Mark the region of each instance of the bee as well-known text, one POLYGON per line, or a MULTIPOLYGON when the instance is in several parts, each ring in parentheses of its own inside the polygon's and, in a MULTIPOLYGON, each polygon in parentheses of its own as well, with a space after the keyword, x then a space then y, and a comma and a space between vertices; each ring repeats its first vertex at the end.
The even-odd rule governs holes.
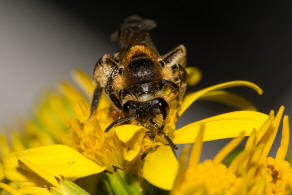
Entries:
POLYGON ((184 67, 186 66, 186 50, 184 46, 180 45, 165 55, 160 55, 150 37, 150 30, 156 27, 156 23, 152 20, 148 19, 144 19, 138 16, 131 16, 123 20, 118 30, 112 36, 113 41, 117 41, 121 49, 112 56, 106 54, 99 59, 94 68, 93 79, 96 85, 93 96, 91 106, 91 116, 97 106, 102 90, 112 103, 114 110, 118 111, 120 117, 106 128, 105 132, 107 132, 116 125, 132 121, 135 124, 143 126, 154 134, 162 134, 173 150, 178 148, 164 131, 164 123, 168 116, 170 108, 170 102, 175 101, 178 103, 175 109, 179 110, 179 104, 184 96, 186 89, 186 72, 184 67))

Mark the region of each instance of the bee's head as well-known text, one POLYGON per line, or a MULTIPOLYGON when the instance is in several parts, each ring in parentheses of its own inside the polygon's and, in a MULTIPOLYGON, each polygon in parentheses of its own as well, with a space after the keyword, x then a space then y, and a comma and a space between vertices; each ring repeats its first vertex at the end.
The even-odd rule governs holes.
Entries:
POLYGON ((162 98, 157 98, 147 101, 143 102, 135 101, 129 101, 124 104, 123 109, 124 114, 125 112, 126 117, 131 116, 135 116, 136 119, 142 121, 144 121, 149 120, 149 119, 161 114, 163 117, 164 120, 167 116, 169 111, 169 107, 167 102, 162 98))

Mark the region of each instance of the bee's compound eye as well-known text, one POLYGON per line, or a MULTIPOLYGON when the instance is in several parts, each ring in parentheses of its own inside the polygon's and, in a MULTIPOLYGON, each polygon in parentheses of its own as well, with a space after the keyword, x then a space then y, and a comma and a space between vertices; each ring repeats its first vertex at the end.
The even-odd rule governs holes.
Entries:
POLYGON ((165 119, 167 115, 167 114, 169 111, 169 107, 167 102, 162 98, 159 98, 155 99, 157 107, 155 108, 159 111, 156 112, 163 115, 163 119, 165 119))
POLYGON ((163 68, 165 66, 165 62, 162 60, 160 61, 159 62, 160 66, 163 68))
POLYGON ((124 70, 123 68, 119 68, 118 72, 121 76, 122 74, 123 76, 124 70))
POLYGON ((124 111, 126 115, 135 115, 136 113, 137 105, 136 105, 137 103, 133 101, 129 101, 124 105, 123 110, 124 111))
POLYGON ((179 65, 176 64, 172 65, 171 69, 172 67, 172 71, 174 71, 179 67, 177 66, 179 65))

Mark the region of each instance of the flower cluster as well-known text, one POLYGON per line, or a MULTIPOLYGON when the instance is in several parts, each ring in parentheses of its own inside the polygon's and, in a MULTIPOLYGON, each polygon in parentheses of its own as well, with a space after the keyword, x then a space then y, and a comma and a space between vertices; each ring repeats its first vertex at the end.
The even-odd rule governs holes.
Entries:
MULTIPOLYGON (((145 192, 143 177, 151 184, 165 190, 170 190, 174 194, 233 194, 285 192, 291 185, 288 181, 291 173, 289 165, 284 159, 288 148, 289 133, 288 118, 284 116, 283 139, 275 159, 267 156, 276 135, 283 112, 283 107, 275 117, 273 112, 268 115, 258 112, 250 102, 244 98, 224 90, 229 87, 246 86, 261 94, 262 90, 256 85, 247 81, 233 81, 212 86, 187 95, 181 105, 179 116, 194 102, 199 99, 220 102, 243 110, 221 114, 191 123, 179 129, 175 127, 176 119, 176 111, 171 110, 165 126, 165 131, 175 144, 193 144, 192 153, 187 161, 187 148, 184 149, 179 162, 162 135, 157 135, 153 138, 148 136, 147 131, 144 127, 131 124, 127 124, 114 127, 110 132, 105 133, 104 129, 113 122, 115 115, 111 104, 103 93, 98 106, 93 116, 89 118, 90 112, 89 100, 95 87, 89 77, 81 71, 76 70, 73 76, 82 92, 72 85, 65 82, 59 84, 60 92, 53 92, 45 97, 31 119, 27 120, 23 132, 12 134, 12 142, 8 144, 4 136, 0 137, 1 152, 0 175, 0 188, 12 194, 89 194, 77 184, 81 177, 88 184, 83 186, 86 190, 96 194, 102 189, 96 189, 97 181, 89 176, 106 173, 108 179, 104 183, 108 193, 117 194, 140 194, 145 192), (237 137, 220 151, 214 159, 199 163, 199 157, 203 141, 237 137), (228 167, 221 162, 242 140, 244 136, 250 136, 243 151, 236 157, 228 167), (91 189, 90 185, 95 185, 95 190, 91 189)), ((196 68, 187 68, 189 85, 197 83, 202 75, 196 68)))
POLYGON ((284 116, 283 123, 281 144, 277 151, 276 157, 274 158, 268 155, 277 133, 281 120, 285 108, 282 106, 275 117, 272 110, 269 117, 258 131, 253 130, 247 141, 243 150, 234 158, 229 166, 222 163, 229 153, 235 149, 244 139, 244 132, 231 141, 211 160, 207 160, 199 163, 199 159, 202 146, 202 141, 204 137, 204 126, 200 131, 192 148, 188 163, 186 163, 186 159, 188 147, 184 148, 180 160, 180 167, 176 177, 176 181, 172 191, 173 194, 262 194, 291 194, 292 190, 292 169, 289 164, 285 159, 288 148, 290 131, 289 126, 288 116, 284 116))

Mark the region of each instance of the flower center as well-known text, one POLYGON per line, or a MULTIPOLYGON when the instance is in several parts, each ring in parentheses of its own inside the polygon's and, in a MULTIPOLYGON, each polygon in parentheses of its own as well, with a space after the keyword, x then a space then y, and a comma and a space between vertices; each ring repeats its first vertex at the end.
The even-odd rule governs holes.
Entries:
POLYGON ((231 194, 237 194, 239 191, 242 183, 242 179, 238 177, 232 172, 223 164, 215 163, 211 160, 207 160, 194 167, 188 167, 185 173, 185 176, 181 184, 181 190, 184 192, 192 192, 192 190, 196 190, 193 192, 208 192, 205 194, 224 194, 228 191, 231 194))
POLYGON ((279 181, 279 172, 275 169, 274 165, 270 165, 272 164, 268 165, 267 164, 267 168, 271 170, 271 174, 272 178, 273 178, 272 183, 276 183, 277 181, 278 179, 279 181))

